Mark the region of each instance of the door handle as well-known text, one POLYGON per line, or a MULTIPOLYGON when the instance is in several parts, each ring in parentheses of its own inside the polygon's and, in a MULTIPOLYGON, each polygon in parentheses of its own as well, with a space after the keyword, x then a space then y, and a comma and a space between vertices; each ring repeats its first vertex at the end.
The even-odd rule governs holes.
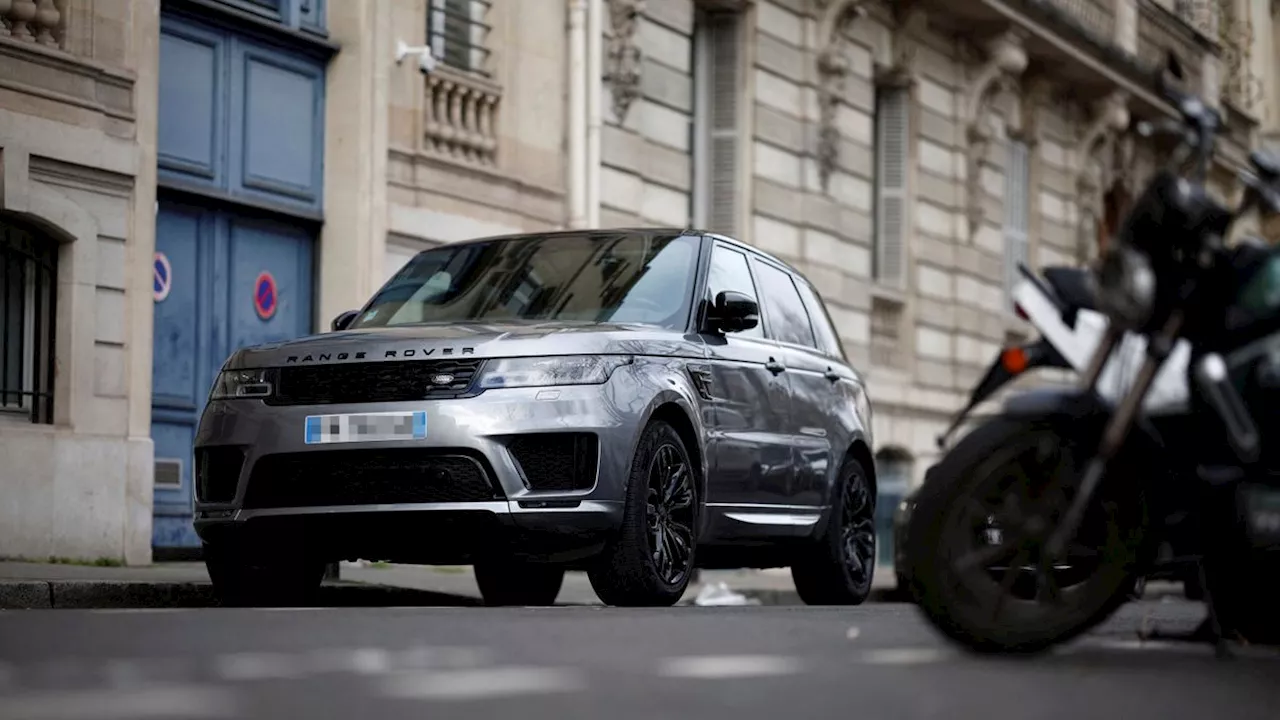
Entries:
POLYGON ((775 375, 785 371, 786 367, 771 357, 765 365, 766 369, 775 375))
POLYGON ((824 373, 824 377, 829 381, 833 383, 838 382, 841 376, 830 368, 827 368, 826 372, 824 373))

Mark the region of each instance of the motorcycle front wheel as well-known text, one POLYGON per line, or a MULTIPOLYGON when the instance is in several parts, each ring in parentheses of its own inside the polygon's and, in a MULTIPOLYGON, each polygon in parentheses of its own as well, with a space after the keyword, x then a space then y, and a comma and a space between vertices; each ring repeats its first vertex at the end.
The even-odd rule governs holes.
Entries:
POLYGON ((928 621, 944 634, 969 650, 988 653, 1036 653, 1067 641, 1103 621, 1126 601, 1140 571, 1147 525, 1141 470, 1122 458, 1114 461, 1094 496, 1082 524, 1063 557, 1052 559, 1041 551, 1069 505, 1102 431, 1101 422, 1062 418, 1020 418, 999 416, 974 430, 941 460, 919 492, 907 532, 907 555, 912 564, 912 594, 928 621))

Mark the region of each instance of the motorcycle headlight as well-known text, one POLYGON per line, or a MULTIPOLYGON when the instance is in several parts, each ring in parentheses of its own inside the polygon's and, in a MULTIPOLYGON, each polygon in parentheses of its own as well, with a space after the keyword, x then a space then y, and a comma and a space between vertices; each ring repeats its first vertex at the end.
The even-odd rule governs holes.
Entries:
POLYGON ((1119 248, 1104 259, 1097 275, 1099 306, 1109 319, 1129 328, 1139 327, 1148 319, 1153 309, 1157 279, 1148 258, 1139 251, 1129 248, 1119 248))
POLYGON ((210 399, 245 399, 264 398, 270 396, 273 389, 270 370, 264 369, 240 369, 220 372, 211 391, 210 399))
POLYGON ((479 388, 486 389, 601 384, 607 381, 616 369, 633 362, 635 358, 628 356, 562 356, 558 357, 504 358, 488 361, 479 379, 479 388))

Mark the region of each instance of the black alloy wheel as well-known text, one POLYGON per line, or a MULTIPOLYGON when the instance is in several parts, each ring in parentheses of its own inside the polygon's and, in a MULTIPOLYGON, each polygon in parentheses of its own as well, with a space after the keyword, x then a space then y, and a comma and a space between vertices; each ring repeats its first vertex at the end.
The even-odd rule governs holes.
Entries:
POLYGON ((663 582, 673 586, 681 583, 692 569, 695 513, 691 468, 674 442, 668 441, 658 447, 650 464, 646 512, 646 521, 655 568, 663 582))
POLYGON ((672 606, 682 597, 696 570, 697 531, 699 518, 698 471, 681 437, 669 423, 657 419, 645 429, 638 444, 628 479, 622 525, 590 567, 588 574, 593 588, 604 603, 617 606, 672 606))
POLYGON ((847 458, 842 466, 830 516, 824 532, 802 550, 792 563, 791 572, 798 594, 807 605, 858 605, 866 601, 871 591, 876 561, 875 512, 876 496, 872 482, 863 466, 855 459, 847 458))

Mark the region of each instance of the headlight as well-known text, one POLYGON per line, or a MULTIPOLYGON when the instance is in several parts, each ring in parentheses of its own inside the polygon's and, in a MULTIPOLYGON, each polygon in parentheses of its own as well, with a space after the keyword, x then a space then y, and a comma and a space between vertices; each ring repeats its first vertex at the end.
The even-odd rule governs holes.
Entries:
POLYGON ((632 363, 634 359, 629 356, 562 356, 558 357, 512 358, 489 360, 479 379, 479 387, 483 389, 600 384, 605 383, 617 368, 632 363))
POLYGON ((227 370, 220 373, 213 387, 210 399, 262 398, 270 396, 272 392, 271 375, 269 370, 265 369, 227 370))
POLYGON ((1110 320, 1128 328, 1140 327, 1147 321, 1153 309, 1157 279, 1148 258, 1140 252, 1123 246, 1104 258, 1097 277, 1099 306, 1110 320))

